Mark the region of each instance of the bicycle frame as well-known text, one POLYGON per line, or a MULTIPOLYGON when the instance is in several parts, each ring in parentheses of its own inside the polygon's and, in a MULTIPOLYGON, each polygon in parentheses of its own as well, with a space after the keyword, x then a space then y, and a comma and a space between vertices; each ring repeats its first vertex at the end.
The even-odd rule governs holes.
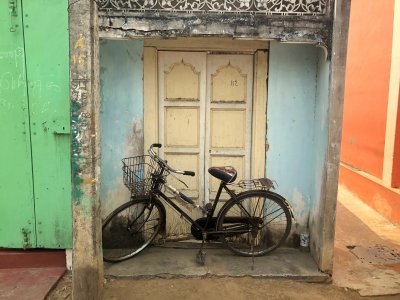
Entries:
MULTIPOLYGON (((204 227, 201 226, 186 213, 166 195, 160 190, 161 185, 166 183, 162 176, 164 169, 163 169, 156 180, 152 189, 152 193, 161 197, 191 224, 195 226, 200 230, 201 230, 203 235, 208 233, 207 230, 207 226, 212 218, 216 209, 216 207, 219 201, 222 190, 225 190, 232 199, 236 200, 237 196, 234 192, 227 187, 225 183, 221 181, 215 200, 211 209, 206 211, 206 222, 204 227)), ((246 214, 252 224, 253 225, 258 226, 255 224, 247 210, 238 202, 238 205, 242 211, 246 214)), ((249 230, 230 230, 229 233, 242 233, 249 232, 249 230)), ((226 234, 226 231, 214 231, 210 234, 217 235, 226 234)), ((179 193, 180 195, 191 200, 189 197, 180 192, 179 193)), ((179 190, 173 188, 177 191, 179 190)))

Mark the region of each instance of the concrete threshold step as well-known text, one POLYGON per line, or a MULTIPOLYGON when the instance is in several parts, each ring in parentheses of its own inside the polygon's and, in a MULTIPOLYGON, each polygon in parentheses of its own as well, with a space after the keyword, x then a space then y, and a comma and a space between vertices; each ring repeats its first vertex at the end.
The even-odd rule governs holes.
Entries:
POLYGON ((330 280, 330 275, 319 271, 317 266, 309 253, 303 253, 297 249, 289 248, 280 248, 265 256, 254 258, 254 265, 252 257, 244 257, 236 255, 227 249, 221 248, 214 248, 206 249, 206 261, 205 265, 198 265, 195 258, 198 248, 182 248, 150 247, 129 260, 123 262, 112 264, 104 263, 104 272, 107 277, 128 278, 148 278, 217 277, 242 277, 247 276, 259 278, 272 278, 289 279, 310 282, 326 282, 330 280))
POLYGON ((15 249, 0 249, 0 269, 30 268, 36 268, 59 267, 65 269, 66 265, 66 261, 65 250, 58 250, 36 249, 27 250, 15 249))

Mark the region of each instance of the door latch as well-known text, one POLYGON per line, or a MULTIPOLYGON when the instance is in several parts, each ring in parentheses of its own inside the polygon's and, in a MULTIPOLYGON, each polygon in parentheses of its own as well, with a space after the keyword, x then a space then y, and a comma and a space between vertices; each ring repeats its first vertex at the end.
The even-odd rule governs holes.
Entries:
POLYGON ((65 119, 56 119, 52 121, 49 126, 45 128, 46 132, 48 130, 56 135, 69 135, 70 133, 70 127, 67 120, 65 119))
POLYGON ((17 17, 18 16, 17 9, 17 0, 9 0, 9 4, 10 20, 10 32, 15 32, 18 25, 14 25, 13 22, 13 18, 17 17))

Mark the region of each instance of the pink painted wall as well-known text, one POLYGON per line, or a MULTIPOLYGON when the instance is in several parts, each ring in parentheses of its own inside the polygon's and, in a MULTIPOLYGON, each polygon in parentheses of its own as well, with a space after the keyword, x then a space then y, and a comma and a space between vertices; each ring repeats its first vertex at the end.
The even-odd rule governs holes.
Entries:
POLYGON ((392 43, 394 8, 394 0, 352 0, 348 47, 343 124, 342 147, 341 158, 342 162, 382 179, 382 175, 387 109, 390 71, 392 43))

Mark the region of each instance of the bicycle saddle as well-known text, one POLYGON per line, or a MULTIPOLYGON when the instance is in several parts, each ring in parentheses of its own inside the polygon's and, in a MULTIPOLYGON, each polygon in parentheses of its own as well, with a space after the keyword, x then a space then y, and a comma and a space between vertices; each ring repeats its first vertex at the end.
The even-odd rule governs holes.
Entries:
POLYGON ((208 169, 208 171, 211 175, 225 183, 230 183, 234 182, 237 176, 237 172, 234 167, 229 166, 225 166, 227 167, 212 167, 208 169))

